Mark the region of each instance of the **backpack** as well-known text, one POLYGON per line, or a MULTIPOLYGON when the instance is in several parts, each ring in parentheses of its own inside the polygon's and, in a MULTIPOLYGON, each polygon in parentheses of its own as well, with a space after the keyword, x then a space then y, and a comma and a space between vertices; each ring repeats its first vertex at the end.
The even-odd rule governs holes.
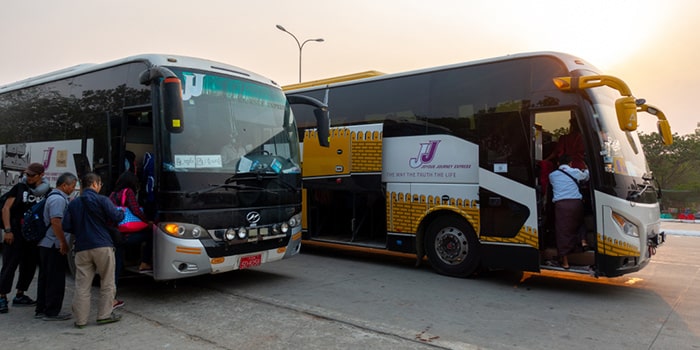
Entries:
POLYGON ((28 210, 24 214, 21 230, 25 240, 32 242, 37 242, 43 239, 49 227, 44 221, 44 210, 47 199, 52 195, 59 193, 51 192, 47 197, 36 203, 28 210))

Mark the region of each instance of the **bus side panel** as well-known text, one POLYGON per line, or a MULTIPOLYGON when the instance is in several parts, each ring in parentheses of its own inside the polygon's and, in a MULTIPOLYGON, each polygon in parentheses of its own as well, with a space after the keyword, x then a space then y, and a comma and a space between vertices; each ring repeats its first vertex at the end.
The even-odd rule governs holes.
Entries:
MULTIPOLYGON (((481 232, 481 239, 486 241, 508 243, 525 244, 537 248, 539 245, 537 218, 537 212, 536 193, 534 188, 519 183, 487 170, 480 169, 480 186, 484 189, 497 194, 504 198, 514 203, 521 210, 527 211, 527 212, 517 216, 523 218, 521 223, 517 225, 517 233, 507 236, 501 235, 497 232, 489 232, 487 236, 485 232, 481 232)), ((493 220, 498 220, 498 218, 493 218, 493 220)))
POLYGON ((383 144, 383 154, 382 182, 442 183, 464 183, 477 184, 479 180, 478 166, 479 162, 478 155, 478 146, 474 144, 450 135, 436 134, 432 135, 395 137, 385 137, 383 144))
POLYGON ((330 135, 331 141, 330 147, 321 147, 318 142, 318 133, 314 130, 307 130, 305 133, 305 140, 303 150, 303 156, 302 175, 304 178, 311 177, 330 176, 349 175, 351 166, 350 162, 351 156, 351 133, 349 129, 345 128, 333 128, 330 135))
POLYGON ((425 201, 421 203, 420 198, 416 196, 415 201, 411 193, 411 184, 401 183, 386 183, 387 196, 386 207, 386 229, 389 234, 395 233, 402 234, 416 234, 415 225, 416 218, 426 211, 425 201))
MULTIPOLYGON (((391 137, 383 139, 383 154, 382 181, 387 185, 387 249, 405 252, 412 252, 416 249, 406 244, 407 240, 406 234, 415 235, 424 219, 432 213, 442 210, 462 216, 478 233, 479 227, 478 188, 478 147, 474 144, 450 135, 440 134, 431 135, 391 137)), ((412 242, 418 245, 422 242, 412 242)))

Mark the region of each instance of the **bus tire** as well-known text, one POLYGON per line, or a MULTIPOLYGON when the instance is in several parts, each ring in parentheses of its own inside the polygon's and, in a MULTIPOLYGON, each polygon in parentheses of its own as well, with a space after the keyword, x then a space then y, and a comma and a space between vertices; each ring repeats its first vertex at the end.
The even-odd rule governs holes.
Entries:
POLYGON ((441 274, 456 277, 466 277, 472 275, 479 265, 479 243, 473 228, 463 219, 453 216, 445 216, 437 218, 428 227, 425 238, 425 247, 429 262, 436 271, 441 274))

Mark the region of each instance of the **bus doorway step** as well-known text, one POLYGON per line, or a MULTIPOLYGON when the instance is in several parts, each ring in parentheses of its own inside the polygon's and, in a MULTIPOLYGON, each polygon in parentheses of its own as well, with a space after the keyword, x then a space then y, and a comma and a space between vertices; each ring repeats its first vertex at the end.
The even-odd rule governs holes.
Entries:
POLYGON ((595 271, 592 266, 584 265, 570 265, 569 269, 562 268, 558 261, 547 260, 544 264, 540 266, 541 270, 546 270, 568 272, 572 272, 582 274, 587 274, 595 277, 595 271))

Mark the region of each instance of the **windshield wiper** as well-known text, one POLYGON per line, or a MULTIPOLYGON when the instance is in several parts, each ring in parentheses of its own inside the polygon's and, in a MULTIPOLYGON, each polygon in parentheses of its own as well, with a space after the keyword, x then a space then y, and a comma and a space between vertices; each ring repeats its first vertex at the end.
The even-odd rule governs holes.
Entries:
POLYGON ((222 184, 210 184, 211 187, 206 188, 196 191, 190 192, 185 195, 187 197, 193 197, 216 190, 222 188, 232 188, 238 190, 250 190, 263 191, 271 193, 275 193, 264 188, 239 184, 234 184, 226 182, 222 184))
POLYGON ((653 187, 648 183, 646 183, 642 185, 637 185, 638 189, 634 191, 630 191, 626 199, 632 201, 637 199, 643 195, 648 189, 653 187))

